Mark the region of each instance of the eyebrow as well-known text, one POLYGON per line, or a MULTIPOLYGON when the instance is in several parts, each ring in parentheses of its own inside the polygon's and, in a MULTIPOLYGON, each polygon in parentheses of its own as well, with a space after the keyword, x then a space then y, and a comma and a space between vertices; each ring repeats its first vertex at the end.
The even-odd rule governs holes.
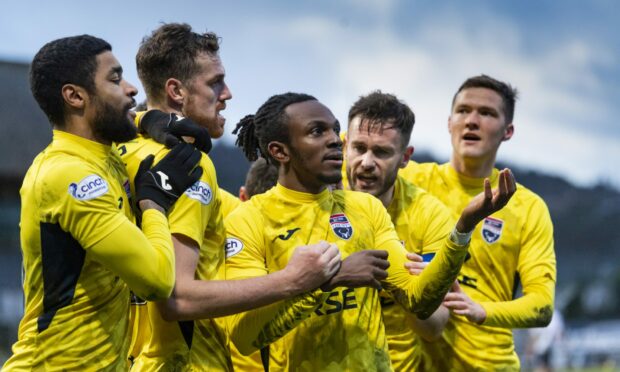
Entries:
POLYGON ((306 126, 319 125, 333 125, 336 127, 340 127, 340 124, 338 120, 336 120, 333 122, 329 122, 321 120, 312 120, 306 124, 306 126))
POLYGON ((493 111, 491 112, 499 113, 501 109, 499 110, 491 106, 484 105, 478 106, 470 104, 463 103, 455 106, 454 105, 454 109, 463 108, 468 108, 473 109, 475 106, 476 110, 484 110, 493 111))
POLYGON ((122 66, 118 65, 113 67, 112 67, 109 72, 109 74, 112 74, 117 73, 121 75, 122 75, 123 71, 123 70, 122 66))

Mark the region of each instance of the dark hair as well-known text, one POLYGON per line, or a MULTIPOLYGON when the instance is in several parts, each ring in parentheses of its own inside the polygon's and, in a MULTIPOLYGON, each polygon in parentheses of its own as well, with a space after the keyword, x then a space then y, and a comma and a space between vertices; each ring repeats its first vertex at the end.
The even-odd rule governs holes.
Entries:
POLYGON ((250 199, 254 195, 263 193, 275 186, 278 179, 278 168, 268 162, 263 158, 259 158, 253 162, 246 176, 245 185, 247 195, 250 199))
POLYGON ((415 123, 415 116, 412 110, 402 101, 398 99, 395 95, 383 93, 379 90, 376 90, 367 95, 360 97, 349 110, 348 119, 350 124, 352 119, 358 116, 368 121, 370 130, 370 125, 377 125, 381 126, 388 125, 392 128, 397 129, 401 134, 403 147, 406 147, 410 139, 412 130, 415 123))
POLYGON ((97 67, 96 56, 104 52, 112 50, 111 45, 102 39, 88 35, 81 35, 54 40, 46 44, 38 51, 33 60, 30 69, 30 86, 33 96, 52 124, 62 126, 64 119, 64 100, 62 96, 62 87, 66 84, 73 84, 83 87, 89 93, 96 92, 94 78, 97 67))
POLYGON ((507 124, 512 123, 514 116, 515 102, 518 97, 518 93, 517 89, 508 84, 483 74, 478 76, 468 78, 459 88, 455 94, 452 101, 452 106, 453 108, 457 95, 464 90, 470 88, 485 88, 493 90, 502 97, 504 114, 507 124))
POLYGON ((259 108, 255 115, 247 115, 237 124, 233 134, 237 134, 236 145, 242 148, 245 155, 250 161, 254 161, 260 156, 272 162, 272 164, 278 164, 268 155, 267 146, 270 141, 277 141, 285 143, 289 143, 288 129, 286 126, 288 118, 285 112, 286 107, 292 104, 317 99, 312 96, 306 94, 294 93, 289 93, 291 92, 272 96, 259 108))
POLYGON ((136 56, 136 62, 138 74, 149 100, 161 101, 165 97, 164 84, 170 78, 176 78, 183 82, 190 81, 199 70, 199 66, 196 62, 196 57, 202 53, 212 56, 218 56, 220 38, 213 32, 207 32, 203 34, 193 32, 190 25, 183 23, 170 23, 161 26, 143 39, 136 56))

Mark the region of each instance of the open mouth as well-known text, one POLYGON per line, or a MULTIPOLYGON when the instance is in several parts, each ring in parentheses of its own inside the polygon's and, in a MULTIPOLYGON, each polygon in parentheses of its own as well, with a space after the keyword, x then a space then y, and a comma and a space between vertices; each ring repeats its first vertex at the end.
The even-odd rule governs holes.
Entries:
POLYGON ((378 179, 379 178, 375 176, 370 174, 359 174, 355 176, 355 177, 357 185, 363 188, 372 186, 378 179))
POLYGON ((480 141, 481 139, 479 136, 473 133, 465 133, 467 134, 463 135, 462 139, 466 141, 480 141))

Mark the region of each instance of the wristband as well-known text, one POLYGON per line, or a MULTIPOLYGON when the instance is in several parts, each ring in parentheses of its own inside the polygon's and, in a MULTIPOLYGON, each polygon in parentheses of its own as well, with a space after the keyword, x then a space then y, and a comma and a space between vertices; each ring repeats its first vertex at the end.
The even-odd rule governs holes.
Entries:
POLYGON ((473 230, 466 233, 461 233, 456 230, 456 228, 454 228, 450 234, 450 240, 454 243, 460 246, 464 246, 468 244, 470 242, 473 231, 473 230))

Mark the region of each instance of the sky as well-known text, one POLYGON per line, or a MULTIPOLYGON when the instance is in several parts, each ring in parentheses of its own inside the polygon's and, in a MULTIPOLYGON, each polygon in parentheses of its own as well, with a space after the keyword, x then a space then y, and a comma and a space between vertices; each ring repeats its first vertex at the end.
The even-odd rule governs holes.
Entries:
MULTIPOLYGON (((514 121, 515 135, 501 147, 497 160, 563 177, 579 185, 586 186, 602 183, 620 188, 620 173, 615 163, 620 160, 620 126, 613 120, 620 117, 620 2, 614 0, 564 1, 404 0, 207 1, 118 1, 82 2, 58 0, 48 1, 4 1, 0 15, 0 59, 29 62, 42 45, 56 38, 86 33, 101 37, 112 44, 114 53, 124 67, 126 80, 139 85, 135 65, 135 55, 141 39, 164 22, 187 22, 197 31, 215 31, 222 39, 220 54, 226 69, 226 80, 234 95, 223 115, 227 117, 226 142, 233 143, 232 130, 240 118, 255 111, 270 95, 292 91, 312 94, 329 107, 342 123, 346 122, 348 109, 359 96, 377 89, 394 94, 411 106, 417 117, 411 142, 418 151, 429 152, 443 161, 449 159, 451 148, 447 125, 452 96, 466 78, 484 73, 512 84, 519 92, 514 121)), ((142 91, 137 100, 145 99, 142 91)))

